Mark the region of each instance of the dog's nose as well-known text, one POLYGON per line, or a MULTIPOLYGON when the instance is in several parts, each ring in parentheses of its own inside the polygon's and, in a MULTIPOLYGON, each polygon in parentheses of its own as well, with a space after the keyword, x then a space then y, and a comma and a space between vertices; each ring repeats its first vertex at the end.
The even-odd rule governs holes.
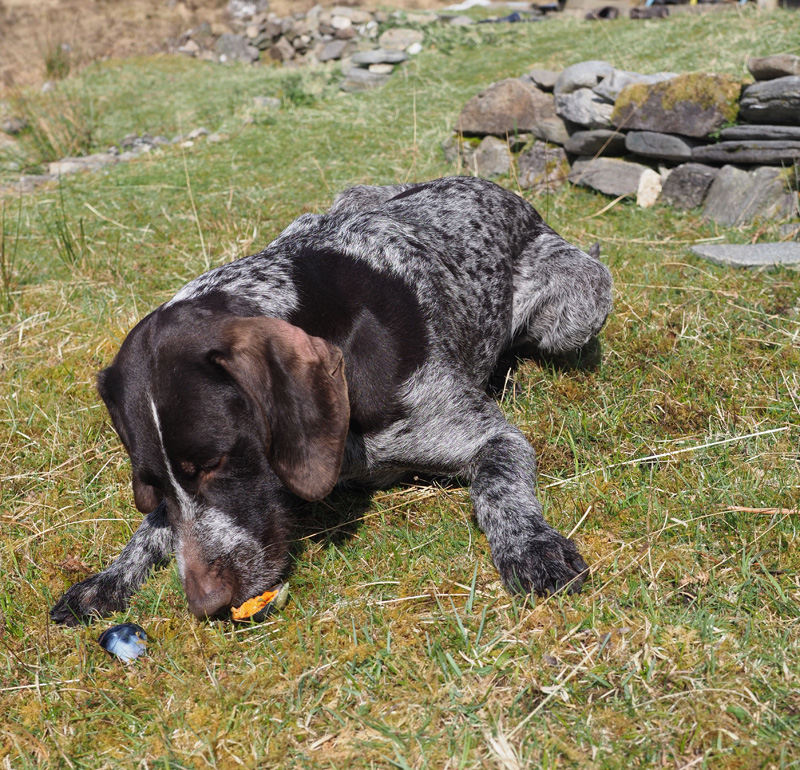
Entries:
POLYGON ((232 590, 226 581, 208 572, 187 571, 184 582, 185 591, 190 612, 200 620, 215 617, 230 608, 233 597, 232 590))

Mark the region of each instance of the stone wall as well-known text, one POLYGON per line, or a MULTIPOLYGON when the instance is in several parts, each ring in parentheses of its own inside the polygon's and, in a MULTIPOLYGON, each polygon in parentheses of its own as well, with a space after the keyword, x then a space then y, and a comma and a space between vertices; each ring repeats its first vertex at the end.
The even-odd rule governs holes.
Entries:
POLYGON ((651 206, 660 200, 682 209, 702 207, 704 216, 724 225, 737 225, 759 220, 798 220, 798 183, 800 160, 800 58, 789 54, 748 60, 755 83, 744 85, 730 76, 704 73, 659 73, 648 75, 620 70, 603 61, 585 61, 558 72, 536 69, 520 77, 497 82, 466 102, 452 134, 443 144, 447 158, 477 174, 490 177, 514 171, 521 186, 543 192, 568 182, 592 188, 612 197, 634 197, 641 206, 651 206))

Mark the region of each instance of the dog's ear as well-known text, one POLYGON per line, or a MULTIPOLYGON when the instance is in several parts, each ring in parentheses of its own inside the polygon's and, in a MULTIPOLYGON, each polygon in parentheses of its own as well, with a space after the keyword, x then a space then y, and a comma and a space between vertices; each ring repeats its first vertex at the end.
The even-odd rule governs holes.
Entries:
MULTIPOLYGON (((121 384, 117 370, 113 365, 99 372, 97 376, 97 390, 105 404, 111 418, 114 427, 129 455, 131 455, 131 444, 120 409, 118 405, 121 397, 121 384)), ((157 489, 138 478, 134 469, 132 477, 132 486, 136 508, 142 513, 150 513, 157 507, 163 496, 157 489)))
POLYGON ((226 371, 253 406, 257 417, 261 420, 268 461, 279 478, 294 493, 305 500, 318 500, 329 494, 338 480, 349 422, 349 403, 341 350, 323 339, 310 336, 296 326, 275 318, 233 318, 222 328, 222 345, 211 353, 212 360, 226 371))

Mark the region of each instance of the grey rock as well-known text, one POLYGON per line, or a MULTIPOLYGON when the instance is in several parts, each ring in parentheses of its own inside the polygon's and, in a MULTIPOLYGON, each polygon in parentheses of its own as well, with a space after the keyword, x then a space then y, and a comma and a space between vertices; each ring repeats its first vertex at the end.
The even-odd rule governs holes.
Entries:
POLYGON ((392 73, 396 65, 384 63, 377 63, 368 65, 368 70, 373 73, 388 75, 392 73))
POLYGON ((352 40, 356 38, 357 34, 354 28, 350 26, 350 28, 341 29, 337 29, 334 34, 334 38, 342 40, 352 40))
POLYGON ((703 202, 710 186, 718 173, 718 169, 698 163, 686 163, 678 166, 670 172, 663 186, 661 196, 664 201, 677 208, 687 210, 699 207, 703 202))
POLYGON ((189 132, 187 138, 190 140, 194 140, 204 136, 208 136, 210 132, 204 127, 198 127, 189 132))
POLYGON ((415 43, 422 43, 424 39, 424 34, 420 31, 412 29, 399 27, 387 30, 380 35, 378 42, 380 47, 384 49, 399 50, 404 51, 410 46, 415 43))
POLYGON ((554 94, 568 94, 580 89, 591 89, 597 86, 603 78, 607 77, 613 73, 615 68, 607 62, 603 61, 591 60, 572 65, 564 69, 559 75, 554 85, 554 94))
POLYGON ((380 87, 386 84, 390 78, 390 76, 370 72, 369 70, 359 67, 354 67, 349 70, 345 79, 341 85, 342 90, 348 92, 361 92, 380 87))
POLYGON ((771 80, 758 82, 747 87, 743 93, 740 106, 740 115, 743 120, 758 123, 783 124, 796 126, 800 124, 800 76, 788 76, 771 80))
POLYGON ((800 141, 800 127, 796 126, 787 126, 752 124, 741 124, 720 130, 720 139, 724 141, 732 140, 755 139, 800 141))
POLYGON ((543 69, 534 68, 527 73, 527 75, 523 76, 543 91, 551 93, 554 89, 556 81, 560 75, 560 71, 556 71, 543 69))
POLYGON ((778 228, 779 237, 783 239, 800 240, 800 222, 794 222, 781 225, 778 228))
POLYGON ((734 226, 750 222, 759 217, 766 220, 783 218, 791 214, 793 203, 793 197, 787 190, 786 178, 779 168, 761 167, 749 172, 729 165, 720 170, 707 193, 703 210, 704 216, 720 224, 734 226))
POLYGON ((455 130, 467 134, 504 136, 519 133, 531 132, 542 121, 556 117, 555 109, 552 95, 544 93, 531 84, 525 83, 513 77, 493 84, 467 102, 461 112, 455 130))
POLYGON ((196 56, 200 50, 200 46, 195 40, 189 39, 185 44, 181 46, 177 49, 178 53, 179 53, 191 56, 196 56))
POLYGON ((747 64, 748 69, 753 76, 758 81, 765 81, 787 76, 800 75, 800 57, 789 54, 781 54, 763 57, 752 57, 748 59, 747 64))
POLYGON ((48 170, 49 174, 53 176, 62 176, 83 171, 94 171, 104 166, 118 162, 119 157, 111 153, 97 153, 88 156, 80 157, 67 157, 57 161, 49 163, 48 170))
POLYGON ((261 31, 255 38, 250 41, 252 45, 262 51, 269 49, 272 45, 274 40, 278 37, 266 31, 261 31))
POLYGON ((266 110, 273 110, 280 109, 281 105, 281 101, 278 97, 260 96, 255 96, 253 99, 253 103, 256 108, 266 110))
POLYGON ((625 138, 624 134, 610 129, 597 129, 588 131, 579 131, 572 134, 564 145, 564 149, 572 155, 585 156, 621 156, 626 153, 625 138))
POLYGON ((295 49, 286 37, 280 37, 274 45, 269 50, 269 55, 272 60, 287 62, 291 60, 295 54, 295 49))
POLYGON ((340 30, 347 29, 352 27, 352 20, 347 16, 337 14, 333 15, 330 23, 332 27, 336 30, 340 30))
POLYGON ((22 132, 27 126, 27 118, 12 116, 4 118, 0 124, 0 130, 9 135, 16 135, 22 132))
POLYGON ((696 137, 705 137, 735 119, 738 108, 741 87, 739 82, 730 76, 700 73, 692 73, 651 84, 635 83, 625 87, 616 100, 612 120, 616 127, 696 137))
POLYGON ((622 196, 635 197, 637 193, 641 176, 648 167, 640 164, 617 159, 602 158, 579 158, 573 165, 568 177, 572 183, 592 188, 611 196, 617 197, 622 196))
POLYGON ((252 18, 258 14, 269 10, 269 4, 268 0, 230 0, 227 7, 228 12, 233 18, 243 20, 252 18))
POLYGON ((454 164, 459 157, 461 161, 467 168, 473 168, 472 158, 477 147, 457 133, 446 138, 441 144, 446 161, 454 164))
POLYGON ((459 27, 469 26, 475 24, 475 20, 468 16, 464 15, 458 15, 454 16, 445 17, 444 19, 449 25, 459 27))
POLYGON ((374 49, 376 50, 365 51, 354 54, 351 59, 352 63, 358 65, 383 64, 396 64, 407 60, 408 56, 403 51, 386 49, 374 49))
POLYGON ((698 143, 694 140, 679 136, 654 132, 632 131, 625 136, 625 146, 629 152, 643 156, 658 158, 670 162, 683 162, 692 159, 692 152, 698 143))
POLYGON ((627 86, 635 83, 652 84, 673 78, 677 73, 662 72, 649 75, 615 69, 611 74, 603 78, 598 85, 594 86, 592 90, 599 96, 613 103, 621 91, 627 86))
POLYGON ((318 55, 318 61, 323 62, 340 59, 344 54, 348 48, 349 42, 345 40, 333 40, 326 43, 321 51, 318 55))
POLYGON ((219 36, 214 44, 213 49, 218 56, 221 62, 230 62, 239 61, 248 63, 257 60, 259 55, 258 49, 251 45, 246 36, 237 34, 227 33, 219 36))
POLYGON ((725 141, 710 145, 695 148, 692 152, 692 159, 700 162, 726 164, 766 165, 781 165, 790 164, 800 161, 800 141, 778 140, 742 140, 738 141, 725 141))
POLYGON ((566 126, 563 120, 555 114, 551 117, 540 119, 535 125, 531 127, 531 134, 541 140, 555 144, 562 145, 569 140, 569 134, 566 126))
POLYGON ((611 117, 613 110, 613 105, 599 97, 590 88, 581 88, 567 93, 555 93, 555 108, 558 115, 565 120, 592 129, 606 128, 611 126, 611 117))
POLYGON ((33 192, 35 188, 44 184, 57 180, 57 176, 50 174, 45 174, 41 175, 22 175, 19 179, 12 187, 16 193, 28 193, 33 192))
POLYGON ((562 148, 548 145, 542 142, 536 142, 518 157, 518 172, 517 176, 520 186, 524 189, 530 189, 536 192, 553 192, 566 182, 569 171, 569 166, 566 154, 562 148))
POLYGON ((691 251, 701 257, 715 263, 726 266, 741 267, 758 267, 800 264, 800 242, 779 242, 775 243, 739 244, 700 244, 691 247, 691 251))
POLYGON ((195 40, 201 48, 206 48, 211 46, 214 40, 214 35, 211 26, 207 21, 190 30, 189 34, 191 39, 195 40))
POLYGON ((472 158, 475 174, 487 178, 509 173, 510 167, 510 152, 507 142, 494 136, 486 136, 481 141, 474 153, 472 158))

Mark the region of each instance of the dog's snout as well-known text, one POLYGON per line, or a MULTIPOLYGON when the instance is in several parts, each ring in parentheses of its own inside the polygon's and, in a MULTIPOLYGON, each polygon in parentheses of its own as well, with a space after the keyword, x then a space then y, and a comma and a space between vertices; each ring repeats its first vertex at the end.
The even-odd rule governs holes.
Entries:
POLYGON ((186 572, 184 576, 184 587, 190 612, 199 619, 211 618, 221 614, 231 606, 233 595, 233 591, 228 581, 218 574, 198 566, 187 566, 186 572))

